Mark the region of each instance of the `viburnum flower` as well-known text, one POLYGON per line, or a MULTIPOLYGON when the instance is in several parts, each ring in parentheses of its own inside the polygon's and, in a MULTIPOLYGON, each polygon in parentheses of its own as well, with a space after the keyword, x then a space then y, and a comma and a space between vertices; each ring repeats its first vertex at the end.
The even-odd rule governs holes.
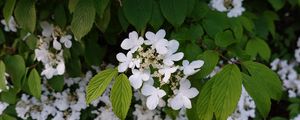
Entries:
POLYGON ((168 50, 167 54, 164 57, 163 62, 165 65, 172 66, 174 63, 174 61, 178 61, 182 59, 184 55, 182 52, 174 53, 178 50, 179 46, 179 42, 175 40, 172 40, 168 42, 168 47, 167 45, 168 50))
POLYGON ((179 68, 177 67, 173 67, 165 66, 165 67, 161 69, 158 71, 159 73, 164 75, 164 78, 161 80, 165 83, 168 83, 172 73, 173 73, 179 68))
POLYGON ((180 81, 180 86, 178 91, 175 91, 178 93, 175 93, 175 97, 174 98, 170 98, 169 103, 169 105, 172 109, 177 110, 181 108, 188 108, 188 109, 192 108, 191 102, 190 99, 196 97, 199 93, 199 91, 195 88, 190 88, 191 86, 191 84, 189 80, 185 79, 184 79, 180 81))
POLYGON ((166 92, 158 88, 155 88, 155 87, 151 85, 145 84, 142 88, 141 92, 142 92, 143 95, 148 96, 150 97, 147 97, 146 105, 148 108, 148 109, 152 110, 156 108, 159 103, 160 99, 167 94, 166 93, 166 92))
POLYGON ((146 35, 147 40, 145 40, 145 44, 148 45, 152 45, 152 48, 156 49, 157 53, 162 54, 166 54, 168 51, 167 47, 168 43, 169 42, 165 39, 164 38, 166 34, 165 30, 160 30, 155 34, 152 32, 146 32, 145 37, 146 35))
POLYGON ((141 37, 139 37, 137 32, 135 31, 129 33, 129 38, 124 39, 122 43, 121 44, 121 48, 123 48, 125 50, 131 50, 129 51, 134 52, 144 43, 144 39, 141 37))
POLYGON ((2 21, 1 19, 1 23, 5 26, 4 29, 6 32, 12 31, 13 32, 17 32, 17 28, 16 30, 17 25, 15 21, 13 16, 11 16, 7 24, 6 21, 3 19, 2 21))
POLYGON ((60 42, 63 43, 66 48, 71 48, 72 44, 72 40, 71 42, 72 36, 70 35, 64 35, 66 36, 62 36, 60 39, 60 42))
POLYGON ((48 24, 50 23, 43 21, 45 22, 41 22, 40 25, 41 26, 43 30, 42 31, 42 35, 46 37, 51 37, 54 32, 54 28, 53 24, 48 24))
POLYGON ((188 60, 183 60, 182 65, 183 65, 181 69, 182 69, 184 74, 187 76, 188 76, 192 75, 200 70, 199 68, 203 66, 204 62, 205 61, 199 60, 197 60, 190 63, 189 62, 188 60))
POLYGON ((129 80, 131 84, 131 86, 135 89, 139 89, 142 85, 143 81, 148 81, 150 78, 150 70, 142 70, 132 69, 132 74, 129 78, 129 80))
POLYGON ((116 57, 117 57, 117 59, 120 63, 118 67, 118 71, 121 72, 123 72, 127 70, 127 68, 134 68, 136 66, 138 69, 140 65, 140 61, 138 60, 134 60, 132 54, 132 53, 130 50, 125 57, 125 54, 121 53, 118 53, 116 57))

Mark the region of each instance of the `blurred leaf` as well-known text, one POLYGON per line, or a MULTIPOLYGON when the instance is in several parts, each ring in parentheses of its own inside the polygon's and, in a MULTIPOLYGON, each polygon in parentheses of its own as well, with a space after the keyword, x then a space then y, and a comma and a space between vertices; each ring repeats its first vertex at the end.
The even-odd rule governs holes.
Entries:
POLYGON ((179 29, 179 30, 172 33, 172 38, 174 38, 180 42, 183 43, 181 42, 188 41, 193 42, 193 43, 200 39, 204 33, 204 32, 201 25, 199 24, 194 24, 196 25, 192 25, 189 27, 184 26, 179 29))
POLYGON ((9 23, 9 21, 12 16, 16 1, 17 0, 6 0, 3 10, 3 16, 5 19, 6 23, 9 23))
POLYGON ((75 37, 75 40, 81 40, 81 38, 85 36, 91 29, 93 25, 95 18, 95 9, 92 0, 79 0, 78 4, 77 4, 74 12, 73 17, 71 24, 71 29, 75 37))
POLYGON ((202 49, 196 44, 194 43, 190 43, 185 46, 184 55, 185 59, 190 60, 195 60, 199 54, 200 55, 202 53, 202 49))
POLYGON ((140 31, 145 28, 147 24, 151 17, 152 13, 152 6, 153 8, 152 0, 124 0, 123 3, 123 11, 125 16, 130 24, 131 24, 139 31, 140 31))
POLYGON ((259 38, 256 38, 249 40, 246 47, 246 52, 254 58, 258 55, 260 55, 260 57, 267 61, 269 61, 269 60, 271 56, 271 50, 268 44, 263 40, 259 38))
POLYGON ((60 76, 54 76, 49 80, 47 81, 48 83, 51 87, 52 88, 57 92, 61 92, 63 90, 64 84, 64 76, 62 75, 58 75, 60 76))
POLYGON ((6 86, 7 88, 7 83, 5 73, 5 65, 1 59, 0 61, 0 91, 6 90, 7 89, 6 86))
POLYGON ((244 28, 250 32, 253 32, 254 28, 254 24, 252 20, 251 20, 247 17, 243 16, 239 16, 241 17, 238 17, 239 21, 240 21, 244 28))
POLYGON ((102 17, 97 15, 96 18, 95 22, 97 27, 99 28, 97 29, 99 29, 103 32, 105 32, 109 24, 111 18, 110 7, 109 5, 105 10, 102 16, 102 17))
POLYGON ((206 14, 206 18, 203 19, 202 24, 205 31, 210 37, 214 38, 217 33, 221 32, 225 29, 230 27, 229 25, 229 21, 226 15, 223 13, 218 12, 214 11, 210 11, 206 14))
POLYGON ((157 32, 162 24, 163 24, 164 20, 164 19, 160 10, 159 4, 155 1, 151 2, 153 3, 153 6, 151 18, 149 22, 152 27, 153 27, 157 32))
POLYGON ((20 26, 22 28, 33 33, 35 29, 36 25, 36 18, 35 1, 33 0, 19 0, 17 4, 14 12, 16 20, 16 21, 20 26))
POLYGON ((19 55, 15 55, 13 56, 9 56, 5 57, 4 62, 6 66, 6 72, 11 76, 14 86, 14 87, 19 88, 21 87, 21 82, 23 75, 24 77, 25 71, 25 63, 23 58, 19 55))
POLYGON ((110 99, 112 103, 112 107, 114 112, 120 119, 125 120, 128 111, 131 104, 132 95, 132 91, 130 83, 126 75, 124 74, 120 74, 117 78, 116 76, 116 80, 112 87, 111 92, 110 99))
POLYGON ((16 118, 7 114, 3 114, 0 116, 0 120, 18 120, 16 118))
POLYGON ((121 25, 123 30, 126 31, 129 25, 128 21, 127 20, 124 15, 124 13, 122 9, 119 9, 118 12, 118 16, 120 24, 121 25))
POLYGON ((5 36, 1 28, 0 31, 0 45, 4 43, 5 41, 5 36))
POLYGON ((118 72, 117 69, 107 69, 102 71, 101 71, 90 80, 86 89, 87 92, 86 97, 86 101, 88 104, 92 102, 94 100, 101 96, 104 91, 107 87, 113 78, 117 76, 118 72))
POLYGON ((175 27, 180 27, 183 22, 184 22, 185 18, 187 15, 188 5, 187 1, 177 0, 159 0, 160 7, 163 15, 166 19, 169 22, 175 27))
POLYGON ((79 0, 69 0, 68 7, 70 13, 73 13, 75 9, 77 4, 78 4, 79 0))
POLYGON ((106 15, 105 10, 106 12, 109 8, 110 10, 109 2, 110 4, 110 0, 94 0, 95 7, 97 15, 101 17, 100 18, 106 17, 106 15))
POLYGON ((41 79, 39 75, 39 74, 35 68, 33 69, 32 69, 29 75, 28 79, 28 83, 27 83, 29 87, 29 89, 32 95, 38 99, 40 99, 41 95, 42 90, 41 92, 42 87, 41 84, 41 79))
POLYGON ((283 7, 285 4, 285 0, 268 0, 269 2, 276 11, 280 10, 282 7, 283 9, 283 7))
POLYGON ((216 45, 221 46, 219 47, 224 47, 224 48, 232 44, 237 42, 233 35, 233 33, 229 30, 225 30, 227 31, 221 32, 216 34, 215 41, 216 45))
POLYGON ((58 5, 54 11, 54 20, 56 23, 57 24, 62 28, 64 28, 65 27, 67 22, 66 13, 63 5, 58 5))

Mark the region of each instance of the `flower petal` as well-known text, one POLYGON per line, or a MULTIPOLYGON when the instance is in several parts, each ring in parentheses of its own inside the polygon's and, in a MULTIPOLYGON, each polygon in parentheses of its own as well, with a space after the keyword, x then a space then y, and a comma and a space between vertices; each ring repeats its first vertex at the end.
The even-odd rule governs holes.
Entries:
POLYGON ((122 41, 124 42, 121 43, 121 48, 125 50, 128 50, 133 47, 132 41, 133 42, 135 42, 130 39, 126 39, 122 41))
POLYGON ((157 96, 153 95, 152 95, 148 97, 146 102, 146 106, 147 106, 149 110, 154 110, 157 106, 159 102, 159 98, 157 96))
POLYGON ((189 80, 185 79, 180 81, 180 86, 179 90, 181 91, 182 90, 186 90, 190 88, 191 86, 191 84, 189 80))
POLYGON ((174 53, 178 50, 179 46, 179 42, 175 40, 172 40, 168 42, 168 46, 167 46, 170 53, 174 53))
POLYGON ((146 96, 152 95, 156 90, 157 89, 152 86, 147 84, 144 84, 144 85, 141 90, 141 93, 146 96))
POLYGON ((189 108, 188 109, 192 108, 191 102, 190 99, 189 99, 186 97, 182 96, 182 100, 181 98, 183 105, 184 103, 185 108, 189 108))
POLYGON ((180 97, 182 97, 177 95, 173 98, 172 97, 169 103, 171 108, 175 110, 180 110, 178 109, 182 108, 183 104, 183 102, 182 102, 180 97))
POLYGON ((67 48, 71 48, 72 44, 72 41, 70 40, 66 40, 64 43, 65 47, 67 48))
POLYGON ((192 61, 190 65, 194 67, 195 68, 199 68, 203 66, 204 62, 203 60, 195 60, 197 61, 192 61))
POLYGON ((170 56, 170 59, 174 61, 178 61, 182 59, 184 55, 182 52, 178 52, 180 53, 172 54, 174 55, 170 56))
POLYGON ((181 93, 188 98, 192 98, 196 97, 199 93, 199 91, 195 88, 191 88, 187 90, 182 90, 181 93))
POLYGON ((128 63, 126 62, 122 63, 120 63, 118 67, 118 72, 122 72, 126 71, 128 67, 128 63))
POLYGON ((164 39, 165 35, 166 35, 166 31, 162 29, 160 29, 156 34, 156 38, 159 39, 164 39))
POLYGON ((55 39, 53 42, 53 47, 57 50, 61 50, 62 47, 60 43, 55 39))
POLYGON ((124 62, 128 59, 127 58, 124 53, 118 53, 116 56, 117 60, 120 62, 124 62))
POLYGON ((133 74, 135 75, 131 75, 129 78, 129 79, 131 86, 135 89, 139 89, 142 85, 142 80, 139 75, 133 74))

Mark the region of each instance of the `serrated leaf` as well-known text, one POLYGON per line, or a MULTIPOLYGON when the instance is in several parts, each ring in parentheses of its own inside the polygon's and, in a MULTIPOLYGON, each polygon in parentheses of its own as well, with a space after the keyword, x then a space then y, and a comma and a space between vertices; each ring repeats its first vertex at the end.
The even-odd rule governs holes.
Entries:
POLYGON ((123 3, 123 11, 125 16, 130 24, 131 24, 139 31, 140 31, 145 28, 147 24, 151 17, 152 13, 152 0, 124 0, 123 3))
POLYGON ((3 63, 4 62, 0 60, 0 91, 6 90, 7 85, 6 84, 5 69, 5 64, 3 63))
POLYGON ((160 10, 159 4, 155 1, 151 2, 153 3, 153 6, 151 18, 149 22, 152 27, 156 30, 158 30, 162 24, 163 24, 164 20, 163 16, 160 10))
POLYGON ((271 102, 270 97, 266 91, 265 90, 265 86, 264 86, 259 82, 255 80, 249 76, 243 73, 242 75, 243 83, 244 86, 246 90, 253 99, 260 114, 265 118, 267 117, 271 107, 271 102))
POLYGON ((277 74, 270 69, 266 66, 260 63, 249 61, 245 62, 243 62, 242 65, 246 68, 253 79, 260 84, 264 86, 265 90, 271 98, 276 100, 280 100, 282 93, 282 89, 281 82, 277 74))
POLYGON ((22 28, 33 33, 35 29, 36 25, 36 16, 35 1, 33 0, 19 0, 17 4, 14 13, 16 20, 16 21, 20 26, 22 28))
POLYGON ((31 94, 38 99, 40 99, 41 95, 41 79, 39 74, 35 68, 33 69, 32 69, 29 75, 28 80, 28 86, 30 86, 29 89, 31 94))
POLYGON ((178 0, 159 0, 160 7, 163 15, 169 23, 170 23, 175 27, 179 27, 184 22, 185 18, 187 15, 188 7, 188 3, 186 1, 178 0))
POLYGON ((96 13, 95 10, 94 5, 92 0, 79 0, 79 1, 76 6, 74 11, 73 18, 71 24, 71 30, 73 33, 76 39, 77 40, 81 40, 81 38, 85 36, 91 29, 93 25, 95 18, 96 13))
POLYGON ((197 107, 198 115, 199 119, 209 120, 213 118, 213 113, 217 120, 226 120, 229 115, 234 111, 239 100, 241 93, 242 85, 242 81, 241 74, 239 69, 236 65, 232 64, 228 64, 218 73, 213 77, 204 85, 202 89, 198 100, 197 107))
POLYGON ((115 69, 106 69, 108 70, 101 71, 96 75, 92 78, 88 84, 86 91, 87 91, 86 98, 87 105, 88 104, 92 102, 92 101, 96 99, 100 96, 101 96, 104 91, 107 87, 111 81, 118 73, 119 72, 115 69))
POLYGON ((6 23, 9 23, 10 17, 12 16, 16 1, 17 0, 6 0, 6 2, 3 9, 3 15, 5 19, 6 23))
POLYGON ((123 120, 126 118, 131 102, 132 95, 132 91, 130 83, 126 75, 124 74, 122 74, 117 77, 115 82, 112 87, 110 95, 110 99, 112 103, 113 110, 116 115, 117 116, 121 119, 123 120))
POLYGON ((246 50, 247 54, 251 55, 253 57, 251 58, 255 58, 258 55, 262 58, 267 61, 269 61, 269 60, 271 56, 271 50, 268 44, 263 40, 259 38, 257 38, 249 40, 246 46, 246 50))
POLYGON ((218 64, 219 60, 219 56, 217 52, 210 50, 208 50, 206 51, 199 56, 197 58, 204 61, 205 64, 201 67, 201 69, 195 76, 199 79, 204 78, 212 72, 217 64, 218 64))
POLYGON ((232 32, 229 30, 225 30, 227 31, 217 33, 215 39, 216 46, 217 45, 221 47, 226 47, 236 42, 237 42, 234 37, 232 32))
POLYGON ((15 55, 13 56, 9 56, 5 57, 4 62, 6 66, 6 71, 12 78, 12 82, 13 80, 14 87, 19 88, 21 87, 21 82, 23 75, 24 77, 25 71, 25 62, 23 58, 19 55, 15 55))

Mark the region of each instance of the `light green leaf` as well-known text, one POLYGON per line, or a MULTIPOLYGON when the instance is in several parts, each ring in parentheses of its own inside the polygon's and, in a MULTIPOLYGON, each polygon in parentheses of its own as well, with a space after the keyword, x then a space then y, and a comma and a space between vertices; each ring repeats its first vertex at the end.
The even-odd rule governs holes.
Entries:
POLYGON ((257 38, 249 40, 246 46, 246 52, 254 58, 258 55, 262 58, 267 61, 269 61, 271 54, 271 50, 268 44, 263 40, 259 38, 257 38))
POLYGON ((5 63, 4 65, 3 61, 0 60, 0 89, 1 91, 6 90, 7 85, 6 82, 7 82, 5 76, 5 63))
POLYGON ((270 69, 266 66, 262 64, 250 61, 246 61, 248 62, 243 62, 242 64, 248 71, 252 78, 253 79, 257 82, 263 86, 264 86, 265 90, 271 98, 276 100, 280 100, 282 93, 282 89, 281 82, 277 74, 270 69))
POLYGON ((152 27, 156 30, 159 30, 160 26, 163 24, 164 20, 164 19, 160 10, 159 4, 155 1, 151 2, 153 3, 153 6, 151 18, 149 22, 152 27))
POLYGON ((139 31, 140 31, 145 28, 147 24, 151 17, 152 13, 152 0, 124 0, 123 3, 123 11, 125 16, 130 24, 131 24, 139 31))
POLYGON ((29 87, 30 93, 35 97, 38 99, 40 99, 41 95, 41 79, 39 75, 39 74, 35 68, 33 69, 32 69, 29 75, 28 79, 28 83, 27 83, 29 87))
POLYGON ((188 3, 186 1, 178 0, 159 0, 160 7, 164 17, 165 17, 167 21, 173 25, 175 27, 179 27, 184 22, 186 15, 187 17, 188 7, 188 3))
POLYGON ((251 21, 248 17, 242 16, 238 17, 238 18, 245 29, 250 32, 253 32, 254 28, 254 24, 252 20, 251 21))
POLYGON ((243 83, 244 86, 246 90, 253 99, 260 114, 265 118, 267 117, 271 107, 271 102, 270 97, 266 91, 265 86, 264 86, 259 82, 255 80, 251 77, 243 73, 242 75, 243 83))
POLYGON ((3 9, 3 15, 5 19, 6 23, 9 23, 10 17, 12 16, 16 1, 17 0, 6 0, 6 2, 3 9))
POLYGON ((33 0, 19 0, 17 4, 14 12, 16 20, 16 21, 20 26, 22 28, 33 33, 35 29, 36 23, 36 16, 35 1, 33 0))
POLYGON ((206 32, 210 37, 214 38, 216 34, 221 32, 226 29, 230 27, 229 25, 229 21, 226 15, 220 12, 212 11, 208 11, 208 12, 205 16, 205 17, 202 21, 202 23, 203 27, 206 32))
POLYGON ((19 88, 21 87, 21 82, 23 75, 24 77, 25 71, 25 62, 23 58, 19 55, 15 55, 13 56, 9 56, 5 57, 4 62, 6 66, 6 71, 12 78, 12 82, 13 80, 14 87, 19 88))
POLYGON ((219 61, 219 56, 217 52, 210 50, 208 50, 206 51, 199 56, 198 55, 198 59, 202 60, 204 61, 204 65, 202 66, 200 71, 195 75, 198 79, 203 78, 204 78, 212 72, 219 61))
POLYGON ((118 73, 119 72, 115 69, 108 69, 100 72, 91 79, 87 87, 87 92, 86 99, 88 104, 92 102, 92 101, 96 99, 100 96, 101 96, 104 91, 107 87, 111 81, 118 73))
POLYGON ((216 46, 217 45, 221 47, 226 47, 236 42, 237 42, 234 37, 232 32, 229 30, 225 30, 227 31, 217 33, 215 39, 216 46))
POLYGON ((217 120, 226 120, 227 118, 235 109, 241 94, 242 85, 242 81, 241 74, 239 69, 236 65, 232 64, 228 64, 218 73, 213 77, 204 85, 202 89, 198 100, 197 107, 198 115, 201 120, 203 119, 208 120, 213 119, 213 113, 217 120))
POLYGON ((0 120, 18 120, 16 118, 7 114, 3 113, 0 117, 0 120))
POLYGON ((69 0, 68 7, 70 13, 73 13, 75 9, 77 4, 79 1, 80 0, 69 0))
POLYGON ((111 91, 110 95, 111 94, 110 98, 112 103, 113 110, 114 112, 120 119, 125 120, 126 116, 130 106, 131 102, 132 95, 132 91, 130 83, 126 75, 124 74, 122 74, 117 77, 115 82, 112 87, 111 91))
POLYGON ((285 0, 268 0, 269 2, 276 11, 280 10, 282 7, 283 9, 283 7, 285 4, 285 0))
POLYGON ((76 39, 77 40, 81 40, 81 38, 85 36, 91 29, 93 25, 95 18, 95 14, 96 14, 93 2, 93 0, 79 0, 78 4, 77 4, 75 9, 74 11, 73 18, 71 24, 71 30, 73 33, 76 39))

